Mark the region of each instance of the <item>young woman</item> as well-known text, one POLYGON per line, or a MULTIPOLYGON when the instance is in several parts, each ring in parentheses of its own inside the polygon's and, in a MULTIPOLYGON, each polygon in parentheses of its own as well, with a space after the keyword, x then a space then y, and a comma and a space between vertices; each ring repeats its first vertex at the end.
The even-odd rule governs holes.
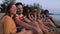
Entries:
POLYGON ((1 21, 2 25, 3 29, 2 27, 3 32, 0 34, 32 34, 31 31, 27 31, 24 29, 22 29, 22 31, 18 33, 16 33, 17 29, 16 31, 16 25, 14 19, 16 12, 16 7, 14 3, 10 4, 7 6, 5 15, 3 16, 1 21))
POLYGON ((40 15, 39 13, 39 9, 36 7, 34 7, 32 13, 33 16, 35 20, 39 19, 40 15))
MULTIPOLYGON (((21 20, 20 16, 19 17, 17 16, 15 20, 16 21, 17 25, 21 26, 29 30, 34 30, 38 32, 38 34, 43 34, 42 31, 36 27, 35 27, 35 24, 31 22, 31 20, 29 19, 29 15, 30 14, 29 11, 30 9, 28 10, 28 8, 27 7, 24 7, 24 11, 23 12, 26 17, 25 18, 23 18, 23 20, 21 20), (27 21, 26 23, 25 21, 27 21), (28 12, 26 13, 26 12, 28 12), (28 18, 27 17, 28 16, 28 18), (26 20, 24 21, 24 20, 26 20), (29 14, 28 14, 29 13, 29 14), (19 18, 20 18, 20 19, 19 18), (29 22, 30 21, 30 22, 29 22), (34 26, 33 26, 34 25, 34 26)), ((20 15, 21 15, 22 13, 21 13, 21 10, 23 8, 22 5, 19 3, 19 5, 17 5, 17 8, 21 8, 21 9, 19 9, 20 10, 19 12, 20 12, 20 15), (22 7, 22 8, 21 7, 22 7)))
POLYGON ((50 11, 46 10, 44 12, 46 20, 49 19, 50 23, 51 26, 56 27, 56 25, 53 20, 51 16, 49 16, 49 12, 50 11), (51 22, 52 22, 52 23, 51 24, 51 22))
POLYGON ((42 30, 40 28, 38 23, 34 17, 33 17, 31 9, 28 7, 28 10, 30 10, 26 12, 29 13, 25 15, 28 15, 28 19, 32 21, 32 24, 31 25, 36 27, 37 31, 40 31, 40 34, 43 34, 42 30))
POLYGON ((48 15, 49 12, 48 12, 48 10, 46 10, 44 11, 44 17, 43 18, 42 21, 45 26, 49 28, 49 31, 47 33, 49 32, 50 34, 53 34, 54 33, 54 34, 57 34, 57 32, 55 28, 56 27, 55 24, 49 19, 52 18, 48 15), (50 32, 53 31, 53 33, 50 32), (54 31, 53 30, 54 30, 54 31), (55 33, 56 32, 56 33, 55 33))
POLYGON ((43 16, 44 18, 43 9, 42 9, 40 10, 39 11, 40 15, 40 19, 37 20, 38 23, 40 28, 43 29, 41 30, 45 32, 44 33, 48 34, 49 32, 49 28, 45 26, 43 22, 44 20, 43 16))
POLYGON ((13 4, 9 4, 6 9, 6 13, 5 14, 2 18, 2 22, 4 26, 3 28, 4 30, 4 34, 15 34, 16 32, 16 27, 15 23, 13 19, 13 17, 16 13, 16 6, 13 4))

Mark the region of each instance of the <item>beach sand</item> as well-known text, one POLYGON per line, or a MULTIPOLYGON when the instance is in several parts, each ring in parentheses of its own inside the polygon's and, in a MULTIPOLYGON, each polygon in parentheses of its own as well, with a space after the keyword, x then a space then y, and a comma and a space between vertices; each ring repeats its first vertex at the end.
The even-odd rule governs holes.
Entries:
POLYGON ((0 13, 0 19, 4 14, 5 13, 0 13))

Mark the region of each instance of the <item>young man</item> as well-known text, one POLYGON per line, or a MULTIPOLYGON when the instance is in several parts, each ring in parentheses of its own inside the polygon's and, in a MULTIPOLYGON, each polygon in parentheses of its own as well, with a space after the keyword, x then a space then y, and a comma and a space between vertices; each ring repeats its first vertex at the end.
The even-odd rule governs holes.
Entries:
POLYGON ((33 16, 35 19, 36 20, 40 18, 39 9, 35 7, 34 9, 33 7, 33 16))
POLYGON ((18 26, 18 31, 20 29, 20 25, 21 26, 27 29, 32 30, 36 30, 37 32, 42 34, 42 31, 39 29, 38 31, 37 27, 32 26, 36 24, 33 23, 22 14, 23 12, 23 7, 22 3, 16 3, 17 10, 17 14, 15 19, 16 23, 18 26), (28 23, 25 23, 26 22, 28 23))

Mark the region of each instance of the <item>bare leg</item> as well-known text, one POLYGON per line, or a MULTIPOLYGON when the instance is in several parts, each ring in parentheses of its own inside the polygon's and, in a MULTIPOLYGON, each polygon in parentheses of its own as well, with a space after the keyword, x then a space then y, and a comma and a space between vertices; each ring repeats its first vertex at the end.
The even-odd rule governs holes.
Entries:
POLYGON ((33 32, 34 31, 30 30, 25 33, 26 34, 33 34, 33 32))
POLYGON ((45 32, 43 33, 50 34, 49 32, 49 28, 47 26, 46 27, 42 21, 38 20, 40 28, 45 32))
POLYGON ((38 34, 43 34, 43 31, 39 28, 37 28, 37 30, 38 34))
POLYGON ((45 34, 50 34, 50 33, 47 29, 43 28, 42 30, 43 30, 45 34))

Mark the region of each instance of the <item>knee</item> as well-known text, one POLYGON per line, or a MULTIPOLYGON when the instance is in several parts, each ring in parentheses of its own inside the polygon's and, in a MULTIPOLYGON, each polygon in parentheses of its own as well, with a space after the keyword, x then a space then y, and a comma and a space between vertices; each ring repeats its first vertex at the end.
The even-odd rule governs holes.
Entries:
POLYGON ((31 30, 29 30, 25 33, 28 34, 33 34, 33 31, 31 30))
POLYGON ((43 32, 40 28, 38 31, 39 34, 43 34, 43 32))

